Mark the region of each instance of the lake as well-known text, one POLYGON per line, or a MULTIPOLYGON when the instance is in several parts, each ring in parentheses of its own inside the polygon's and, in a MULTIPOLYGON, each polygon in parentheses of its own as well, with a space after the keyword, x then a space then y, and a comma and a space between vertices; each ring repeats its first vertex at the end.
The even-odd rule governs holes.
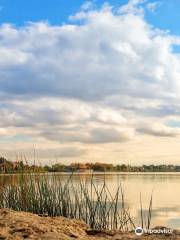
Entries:
MULTIPOLYGON (((117 173, 106 173, 105 175, 106 183, 112 193, 116 192, 119 183, 121 182, 125 197, 125 200, 128 205, 130 209, 131 215, 137 223, 140 216, 140 192, 142 197, 143 209, 148 210, 150 199, 153 190, 153 205, 152 222, 152 226, 167 226, 173 228, 180 229, 180 173, 117 173)), ((79 182, 79 177, 83 180, 85 180, 90 183, 91 175, 81 173, 80 176, 75 175, 72 177, 74 181, 79 182)), ((94 180, 97 184, 102 185, 104 178, 104 173, 95 173, 94 176, 94 180)), ((63 178, 66 179, 70 176, 63 173, 63 178)))
MULTIPOLYGON (((144 210, 147 211, 148 209, 151 196, 153 190, 153 203, 152 222, 151 226, 167 226, 173 228, 180 229, 180 173, 116 173, 94 173, 94 176, 93 176, 95 184, 100 187, 106 178, 106 183, 112 195, 116 192, 119 183, 121 183, 124 193, 125 198, 125 202, 129 207, 131 215, 134 221, 138 225, 140 225, 140 192, 141 196, 144 210)), ((72 181, 78 185, 79 180, 85 181, 90 185, 92 174, 81 173, 79 174, 74 174, 72 177, 72 181)), ((55 175, 57 175, 62 181, 66 182, 69 177, 69 174, 63 173, 59 173, 55 175)), ((0 176, 0 184, 4 184, 8 182, 8 176, 0 176)))

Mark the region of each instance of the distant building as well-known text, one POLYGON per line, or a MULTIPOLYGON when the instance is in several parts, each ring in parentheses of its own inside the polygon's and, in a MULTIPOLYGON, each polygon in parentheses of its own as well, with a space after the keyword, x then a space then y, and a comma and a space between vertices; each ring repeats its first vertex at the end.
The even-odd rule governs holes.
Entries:
POLYGON ((0 173, 5 173, 11 171, 9 172, 16 171, 20 168, 20 162, 11 162, 6 160, 5 158, 1 157, 0 158, 0 173))
POLYGON ((71 166, 72 170, 79 172, 92 172, 92 169, 89 169, 87 165, 83 163, 75 163, 71 164, 71 166))

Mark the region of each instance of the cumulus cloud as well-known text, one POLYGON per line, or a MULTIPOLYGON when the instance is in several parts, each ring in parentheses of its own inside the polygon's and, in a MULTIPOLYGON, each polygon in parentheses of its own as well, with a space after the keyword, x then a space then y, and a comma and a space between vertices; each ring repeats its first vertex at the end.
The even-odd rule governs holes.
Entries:
POLYGON ((131 129, 123 129, 105 128, 101 128, 103 127, 99 128, 92 129, 90 139, 88 139, 88 142, 97 143, 103 143, 118 142, 122 142, 127 141, 133 138, 134 134, 133 130, 131 129))
POLYGON ((63 129, 58 127, 56 128, 51 128, 44 130, 39 134, 47 139, 49 139, 63 143, 70 142, 78 142, 88 144, 110 143, 121 142, 125 142, 132 139, 134 135, 134 133, 133 129, 123 128, 124 129, 97 126, 98 127, 90 126, 83 126, 85 127, 79 126, 77 126, 73 128, 65 128, 63 129))
MULTIPOLYGON (((81 24, 68 24, 61 26, 53 26, 43 22, 37 23, 30 23, 29 25, 19 28, 9 25, 1 25, 0 32, 1 46, 0 50, 3 56, 0 62, 1 75, 0 75, 1 93, 18 95, 45 96, 60 96, 70 98, 75 98, 83 100, 94 101, 112 96, 121 94, 142 97, 154 97, 158 98, 168 96, 174 96, 177 92, 178 81, 180 74, 179 57, 171 51, 171 47, 175 40, 174 38, 164 33, 160 33, 147 24, 142 16, 131 13, 122 14, 118 14, 109 8, 103 8, 99 10, 84 11, 85 21, 81 24), (93 38, 93 42, 88 40, 93 38)), ((131 5, 137 4, 137 1, 129 1, 131 5)))
POLYGON ((51 25, 45 22, 28 23, 20 28, 9 24, 1 24, 0 29, 0 52, 1 56, 0 63, 0 135, 12 136, 21 135, 31 136, 33 140, 37 138, 39 142, 48 141, 63 143, 99 144, 108 143, 121 143, 135 140, 137 135, 150 135, 156 137, 177 137, 180 129, 167 127, 165 123, 170 119, 179 115, 180 83, 180 56, 173 51, 173 46, 180 44, 180 36, 172 36, 166 31, 162 31, 151 26, 145 19, 145 9, 154 10, 157 4, 141 0, 130 0, 127 4, 116 9, 108 4, 104 4, 101 8, 97 8, 93 3, 88 1, 83 5, 78 13, 71 17, 68 23, 61 25, 51 25), (157 121, 157 126, 152 125, 153 121, 157 121))
POLYGON ((180 135, 180 128, 175 128, 169 127, 165 125, 161 124, 151 124, 151 125, 137 129, 138 132, 148 134, 153 136, 166 137, 175 137, 179 135, 180 135))
POLYGON ((158 1, 157 2, 153 2, 147 3, 146 8, 147 6, 147 9, 151 11, 152 12, 153 12, 158 8, 161 3, 158 1))
POLYGON ((21 100, 3 103, 0 110, 0 126, 5 127, 12 126, 17 127, 34 126, 38 126, 43 123, 51 126, 63 125, 84 124, 88 124, 88 122, 95 122, 103 124, 112 124, 125 125, 127 121, 123 116, 120 111, 117 111, 109 107, 103 108, 104 107, 93 103, 88 103, 80 101, 68 99, 54 98, 43 98, 32 101, 30 99, 23 102, 21 100))
POLYGON ((129 14, 129 13, 134 14, 144 14, 144 8, 140 5, 146 2, 146 0, 129 0, 127 4, 123 5, 119 10, 120 13, 129 14))

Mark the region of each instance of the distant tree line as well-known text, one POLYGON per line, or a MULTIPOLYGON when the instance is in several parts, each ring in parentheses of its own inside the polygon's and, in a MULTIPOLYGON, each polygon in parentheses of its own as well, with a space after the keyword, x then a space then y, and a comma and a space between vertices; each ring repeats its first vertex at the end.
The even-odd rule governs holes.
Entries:
POLYGON ((86 164, 77 163, 69 165, 58 164, 58 163, 51 166, 47 166, 47 165, 44 167, 45 171, 52 172, 60 172, 79 171, 83 171, 90 170, 100 172, 109 171, 128 172, 180 172, 180 166, 172 165, 151 165, 133 166, 124 164, 118 165, 109 164, 105 163, 100 163, 96 162, 98 163, 84 163, 86 164))
POLYGON ((14 162, 10 161, 3 157, 0 157, 0 174, 8 174, 13 173, 30 172, 35 172, 35 171, 39 172, 43 172, 45 171, 44 167, 33 165, 24 164, 23 161, 16 161, 14 162))
POLYGON ((30 172, 36 172, 34 171, 41 172, 75 172, 82 171, 109 172, 107 171, 116 172, 180 172, 180 166, 174 165, 150 165, 134 166, 123 164, 119 165, 115 165, 106 163, 98 163, 100 162, 92 163, 73 163, 69 165, 66 165, 58 163, 54 164, 51 166, 47 165, 43 167, 44 166, 40 166, 24 164, 22 161, 16 162, 9 161, 5 158, 4 157, 0 157, 0 173, 9 173, 30 172))

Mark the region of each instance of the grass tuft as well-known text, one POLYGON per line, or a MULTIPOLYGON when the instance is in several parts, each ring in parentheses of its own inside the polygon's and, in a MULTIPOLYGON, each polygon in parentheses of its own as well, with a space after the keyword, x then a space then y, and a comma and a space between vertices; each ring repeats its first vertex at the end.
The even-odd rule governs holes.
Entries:
MULTIPOLYGON (((74 182, 71 175, 65 183, 57 174, 42 174, 38 173, 24 174, 17 175, 17 182, 14 184, 11 182, 1 187, 0 194, 0 208, 8 208, 19 211, 25 211, 41 215, 56 216, 63 216, 69 218, 76 218, 84 221, 94 230, 118 230, 126 231, 134 229, 135 225, 130 215, 130 212, 125 202, 124 193, 121 185, 118 186, 114 195, 112 195, 106 183, 105 176, 103 184, 100 185, 95 182, 93 174, 91 178, 90 184, 85 181, 81 180, 79 175, 78 184, 74 182)), ((151 223, 152 201, 152 194, 148 213, 147 226, 149 229, 151 223)), ((142 227, 144 223, 143 217, 142 202, 141 204, 141 209, 142 227)))

